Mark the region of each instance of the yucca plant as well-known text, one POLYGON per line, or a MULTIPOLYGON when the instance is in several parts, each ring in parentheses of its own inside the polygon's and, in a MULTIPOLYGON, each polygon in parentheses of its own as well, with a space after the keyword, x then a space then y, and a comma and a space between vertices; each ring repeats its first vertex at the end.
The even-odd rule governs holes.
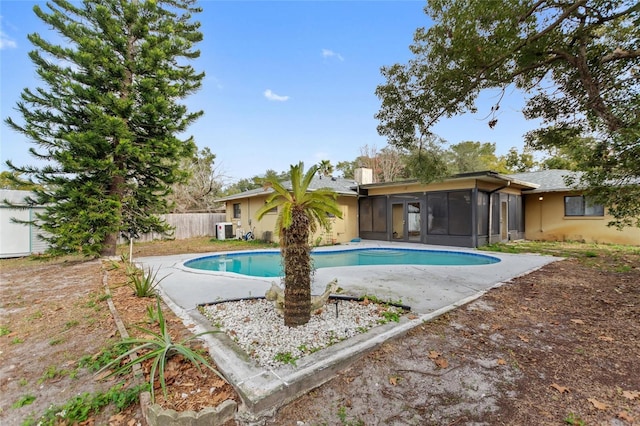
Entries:
POLYGON ((197 367, 199 372, 202 373, 202 366, 206 367, 223 380, 227 380, 201 354, 189 347, 188 343, 203 335, 215 333, 220 331, 207 331, 192 336, 177 343, 172 341, 160 304, 161 299, 157 298, 157 318, 160 331, 156 332, 140 326, 133 326, 151 337, 143 338, 128 338, 117 344, 132 345, 130 349, 105 365, 97 374, 118 366, 115 370, 105 377, 119 375, 130 369, 137 363, 141 363, 147 360, 152 360, 151 368, 149 376, 149 382, 151 390, 151 401, 155 401, 154 385, 157 376, 165 398, 167 397, 167 389, 165 379, 165 369, 167 360, 176 355, 181 355, 197 367), (133 361, 129 361, 121 366, 121 362, 133 354, 139 354, 138 358, 133 361))
POLYGON ((157 279, 158 270, 155 270, 150 267, 145 271, 141 271, 135 267, 131 270, 127 269, 128 281, 128 285, 133 289, 134 293, 137 297, 151 297, 156 296, 156 288, 162 280, 164 280, 168 275, 158 280, 157 279))
POLYGON ((158 321, 158 317, 155 306, 151 305, 148 305, 146 309, 147 317, 147 321, 149 324, 153 324, 157 322, 158 321))
POLYGON ((140 270, 136 267, 135 263, 134 263, 123 254, 122 254, 120 258, 121 262, 125 265, 125 273, 129 276, 135 273, 140 273, 140 270))

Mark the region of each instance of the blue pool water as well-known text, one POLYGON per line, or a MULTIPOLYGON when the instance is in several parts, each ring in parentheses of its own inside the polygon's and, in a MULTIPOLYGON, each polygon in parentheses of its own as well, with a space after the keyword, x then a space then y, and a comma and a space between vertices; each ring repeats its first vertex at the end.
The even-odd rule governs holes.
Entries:
MULTIPOLYGON (((500 262, 498 258, 479 254, 448 251, 376 248, 360 248, 326 252, 312 252, 313 266, 317 268, 351 266, 380 265, 453 265, 459 266, 470 265, 482 265, 500 262)), ((196 269, 212 271, 229 272, 258 277, 278 277, 283 275, 280 251, 262 251, 216 255, 199 258, 185 262, 185 266, 196 269)))

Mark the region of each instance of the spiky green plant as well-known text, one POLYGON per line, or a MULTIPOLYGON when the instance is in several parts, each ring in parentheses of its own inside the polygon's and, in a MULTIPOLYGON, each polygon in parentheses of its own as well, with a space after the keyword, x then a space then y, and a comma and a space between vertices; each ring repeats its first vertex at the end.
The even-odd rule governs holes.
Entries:
POLYGON ((159 271, 150 267, 145 271, 141 271, 136 268, 127 272, 128 278, 128 285, 134 290, 134 294, 138 297, 152 297, 157 296, 156 289, 160 282, 165 279, 168 275, 158 280, 157 275, 159 271))
POLYGON ((119 343, 133 346, 129 350, 114 359, 102 368, 97 374, 116 367, 107 377, 121 374, 128 370, 132 370, 134 365, 152 359, 149 381, 151 392, 151 400, 155 402, 155 395, 154 388, 156 375, 159 375, 159 382, 166 399, 167 389, 165 379, 165 369, 167 360, 177 355, 181 355, 192 363, 202 373, 202 365, 222 379, 227 380, 201 354, 190 348, 187 344, 203 335, 215 333, 219 331, 207 331, 193 335, 179 342, 173 342, 168 329, 160 304, 161 299, 157 298, 157 318, 160 331, 156 332, 140 326, 134 326, 151 338, 128 338, 119 343), (137 359, 129 361, 121 365, 122 361, 128 358, 133 354, 140 355, 137 359))

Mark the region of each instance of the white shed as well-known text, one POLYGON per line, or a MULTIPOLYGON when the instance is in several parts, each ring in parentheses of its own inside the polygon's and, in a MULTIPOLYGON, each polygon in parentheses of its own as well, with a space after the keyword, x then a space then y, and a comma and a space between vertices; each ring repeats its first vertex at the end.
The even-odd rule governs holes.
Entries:
POLYGON ((13 222, 12 218, 20 220, 31 220, 35 219, 35 213, 39 211, 43 211, 44 207, 40 206, 30 206, 25 202, 25 198, 32 194, 28 191, 10 190, 0 190, 0 258, 16 257, 25 256, 35 253, 43 253, 46 249, 48 245, 37 236, 40 234, 39 229, 32 225, 27 225, 13 222), (17 206, 13 207, 4 204, 4 200, 17 206))

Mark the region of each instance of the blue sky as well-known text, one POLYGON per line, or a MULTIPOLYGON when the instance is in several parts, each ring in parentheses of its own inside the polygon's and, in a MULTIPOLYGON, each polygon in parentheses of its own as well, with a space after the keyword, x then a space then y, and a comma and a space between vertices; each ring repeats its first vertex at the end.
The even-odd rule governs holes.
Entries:
MULTIPOLYGON (((200 91, 185 101, 191 109, 202 109, 206 114, 186 132, 194 137, 199 148, 208 147, 217 155, 216 164, 230 182, 264 173, 268 169, 283 171, 300 160, 309 165, 327 159, 334 163, 355 160, 364 144, 384 148, 386 140, 377 134, 375 115, 381 103, 374 93, 376 86, 384 82, 380 72, 382 66, 406 62, 410 57, 409 46, 416 28, 431 25, 423 10, 425 1, 207 1, 201 2, 204 11, 196 17, 201 21, 204 40, 199 46, 203 54, 194 64, 197 70, 205 70, 206 78, 200 91)), ((1 0, 0 5, 0 115, 3 120, 8 116, 19 122, 21 117, 13 110, 23 88, 43 87, 27 54, 33 48, 26 38, 27 34, 37 32, 47 39, 56 39, 55 33, 42 24, 32 11, 33 5, 46 2, 25 0, 1 0)), ((513 146, 523 148, 523 134, 536 124, 524 120, 520 111, 523 105, 522 97, 515 93, 510 93, 502 103, 498 126, 491 130, 483 119, 489 111, 492 94, 488 93, 480 97, 478 114, 443 120, 432 130, 451 144, 467 140, 496 143, 498 155, 504 154, 513 146)), ((6 170, 5 160, 9 159, 18 164, 34 164, 28 152, 31 143, 2 123, 0 127, 2 170, 6 170)))

